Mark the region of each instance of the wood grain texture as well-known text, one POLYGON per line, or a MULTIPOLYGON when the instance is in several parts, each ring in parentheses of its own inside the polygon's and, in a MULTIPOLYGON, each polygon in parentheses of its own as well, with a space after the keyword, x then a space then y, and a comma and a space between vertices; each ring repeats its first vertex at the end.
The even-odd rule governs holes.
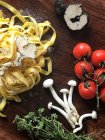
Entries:
MULTIPOLYGON (((46 114, 50 114, 51 112, 47 109, 47 105, 49 101, 53 101, 53 102, 56 106, 57 104, 53 99, 49 91, 42 88, 42 86, 43 80, 49 77, 53 78, 55 82, 55 89, 56 89, 58 93, 60 89, 64 87, 68 88, 67 83, 70 79, 74 79, 78 81, 78 80, 74 74, 74 69, 73 71, 74 64, 74 60, 72 56, 72 51, 75 44, 82 41, 82 42, 86 42, 90 44, 93 50, 105 48, 105 1, 103 0, 74 0, 76 1, 69 0, 65 0, 66 3, 74 2, 77 3, 82 3, 84 11, 89 14, 89 21, 88 25, 84 30, 75 32, 70 31, 63 20, 62 20, 56 16, 54 8, 54 1, 52 0, 4 0, 15 7, 19 10, 21 9, 25 12, 24 13, 32 15, 38 22, 42 22, 46 20, 48 20, 51 22, 57 33, 57 38, 55 43, 51 50, 49 51, 49 55, 51 56, 53 63, 53 73, 49 76, 45 77, 44 75, 40 83, 31 90, 20 95, 22 99, 22 103, 9 102, 5 108, 4 113, 8 114, 7 115, 7 119, 4 119, 0 118, 0 140, 29 140, 29 138, 25 135, 24 135, 17 131, 16 127, 12 123, 16 114, 23 115, 24 115, 30 111, 37 111, 38 107, 42 107, 46 108, 46 114)), ((105 105, 101 103, 101 109, 99 113, 98 119, 97 121, 89 120, 85 121, 84 124, 84 128, 83 133, 93 133, 97 140, 104 140, 105 138, 105 105)), ((85 112, 90 112, 94 109, 96 109, 95 106, 96 106, 95 101, 86 101, 82 100, 78 94, 77 87, 74 92, 73 100, 80 114, 87 113, 85 112)), ((64 119, 63 117, 59 115, 59 121, 63 122, 64 126, 65 125, 70 131, 71 129, 68 124, 64 119)), ((7 16, 11 16, 12 15, 9 11, 4 8, 3 8, 0 5, 0 9, 3 9, 3 10, 7 16)), ((59 94, 61 97, 60 93, 59 94)))

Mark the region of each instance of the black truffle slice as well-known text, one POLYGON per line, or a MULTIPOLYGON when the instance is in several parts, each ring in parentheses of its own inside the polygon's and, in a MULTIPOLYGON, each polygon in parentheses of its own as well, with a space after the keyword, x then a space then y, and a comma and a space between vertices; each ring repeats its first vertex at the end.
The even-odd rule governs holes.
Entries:
POLYGON ((68 27, 72 30, 80 30, 86 25, 88 21, 88 17, 86 13, 85 15, 82 11, 81 5, 82 6, 81 4, 72 4, 68 6, 65 12, 64 16, 65 22, 66 22, 68 27))

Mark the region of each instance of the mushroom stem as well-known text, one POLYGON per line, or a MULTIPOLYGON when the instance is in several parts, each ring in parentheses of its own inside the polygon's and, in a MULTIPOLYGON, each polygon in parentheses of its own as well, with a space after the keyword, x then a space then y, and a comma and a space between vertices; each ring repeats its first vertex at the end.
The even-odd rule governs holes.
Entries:
POLYGON ((74 105, 73 106, 72 98, 73 94, 74 86, 78 85, 77 84, 75 80, 70 80, 68 83, 68 84, 70 87, 68 99, 68 102, 69 106, 72 110, 74 117, 75 115, 78 120, 79 116, 79 115, 74 105))
POLYGON ((73 130, 73 133, 77 133, 79 131, 83 128, 83 120, 88 117, 91 117, 93 119, 97 119, 97 115, 96 111, 92 111, 92 113, 88 113, 83 115, 79 118, 79 127, 73 130))
POLYGON ((64 103, 57 94, 53 87, 51 87, 53 86, 49 87, 50 91, 51 92, 54 99, 63 107, 65 107, 65 104, 64 103))
POLYGON ((79 115, 74 105, 73 104, 72 99, 74 87, 72 86, 71 86, 69 91, 68 102, 70 108, 72 109, 73 115, 77 117, 78 120, 79 116, 79 115))
POLYGON ((62 114, 71 126, 74 130, 75 126, 69 118, 68 114, 63 110, 60 108, 53 105, 52 106, 52 102, 51 101, 48 105, 48 109, 51 109, 49 110, 53 109, 57 111, 62 114))
POLYGON ((64 103, 57 94, 52 85, 53 85, 54 82, 53 79, 48 79, 44 81, 43 84, 44 89, 45 88, 49 88, 50 91, 54 99, 63 107, 65 107, 64 103))
POLYGON ((60 93, 63 93, 63 99, 65 107, 64 108, 68 115, 69 115, 70 117, 71 113, 67 99, 68 90, 66 89, 62 89, 61 88, 60 93))
POLYGON ((74 117, 71 113, 71 112, 67 99, 68 90, 66 89, 61 89, 60 92, 63 93, 63 98, 65 106, 65 108, 64 108, 69 117, 71 121, 75 124, 77 123, 77 121, 76 117, 74 117))
POLYGON ((71 115, 71 111, 69 107, 69 105, 67 99, 66 93, 63 93, 63 98, 65 106, 65 110, 70 117, 71 115))
POLYGON ((72 86, 71 86, 69 91, 68 102, 69 106, 73 111, 75 108, 75 106, 73 104, 72 99, 74 87, 72 86))

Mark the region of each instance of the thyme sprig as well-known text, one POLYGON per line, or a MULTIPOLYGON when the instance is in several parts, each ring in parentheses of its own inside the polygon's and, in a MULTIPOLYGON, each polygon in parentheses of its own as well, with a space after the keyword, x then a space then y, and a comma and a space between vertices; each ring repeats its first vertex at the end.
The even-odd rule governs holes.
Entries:
POLYGON ((19 131, 23 131, 27 133, 32 139, 33 140, 37 139, 40 140, 92 140, 94 139, 88 136, 81 135, 77 136, 77 135, 70 132, 65 128, 64 127, 57 119, 57 115, 56 114, 52 114, 52 115, 48 117, 43 115, 44 111, 43 107, 42 109, 41 107, 38 111, 38 115, 35 114, 35 112, 30 112, 25 116, 22 118, 17 115, 16 116, 14 122, 16 124, 19 131))

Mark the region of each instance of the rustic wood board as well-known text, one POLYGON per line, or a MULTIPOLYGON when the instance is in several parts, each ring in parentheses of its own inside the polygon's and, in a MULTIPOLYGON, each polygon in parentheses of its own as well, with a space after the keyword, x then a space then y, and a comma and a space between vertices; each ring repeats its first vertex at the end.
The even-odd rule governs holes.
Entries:
MULTIPOLYGON (((12 101, 7 104, 4 111, 7 115, 7 119, 4 119, 0 118, 0 140, 29 140, 29 138, 21 133, 17 131, 16 127, 12 123, 16 114, 23 115, 30 111, 36 111, 40 107, 44 107, 46 110, 46 114, 50 114, 51 112, 47 109, 47 105, 49 101, 53 101, 55 105, 57 104, 53 99, 49 91, 42 88, 42 86, 43 80, 49 77, 53 78, 55 82, 55 89, 56 89, 58 93, 60 89, 64 87, 68 88, 67 83, 70 79, 74 79, 78 81, 78 80, 74 74, 73 68, 74 66, 74 60, 72 56, 72 52, 74 45, 78 43, 79 42, 85 42, 89 43, 92 47, 93 50, 98 49, 105 48, 105 1, 103 0, 75 0, 73 1, 69 0, 65 0, 65 2, 70 3, 68 2, 82 3, 84 11, 89 14, 89 22, 88 26, 84 30, 75 32, 71 32, 66 25, 64 21, 58 18, 55 13, 54 6, 54 1, 52 0, 4 0, 15 7, 19 10, 21 9, 26 12, 24 12, 24 13, 32 15, 37 21, 42 22, 46 20, 48 20, 51 22, 57 33, 57 38, 55 43, 51 50, 50 49, 49 55, 51 56, 53 63, 53 73, 49 76, 45 77, 44 75, 40 83, 31 90, 25 93, 20 95, 22 99, 22 103, 16 103, 12 101)), ((97 140, 104 140, 105 138, 105 105, 101 103, 101 109, 99 113, 98 120, 96 121, 91 120, 91 119, 84 122, 84 128, 83 133, 93 133, 96 137, 97 140)), ((87 112, 91 112, 94 108, 95 110, 96 103, 95 105, 95 100, 91 101, 87 101, 87 102, 80 98, 80 97, 76 88, 74 94, 73 99, 75 104, 80 114, 86 113, 87 112)), ((65 125, 70 131, 71 129, 68 124, 64 119, 63 117, 59 115, 59 121, 63 122, 64 126, 65 125)), ((7 16, 11 16, 12 15, 9 11, 4 8, 3 8, 0 5, 0 9, 3 9, 3 10, 7 16)))

